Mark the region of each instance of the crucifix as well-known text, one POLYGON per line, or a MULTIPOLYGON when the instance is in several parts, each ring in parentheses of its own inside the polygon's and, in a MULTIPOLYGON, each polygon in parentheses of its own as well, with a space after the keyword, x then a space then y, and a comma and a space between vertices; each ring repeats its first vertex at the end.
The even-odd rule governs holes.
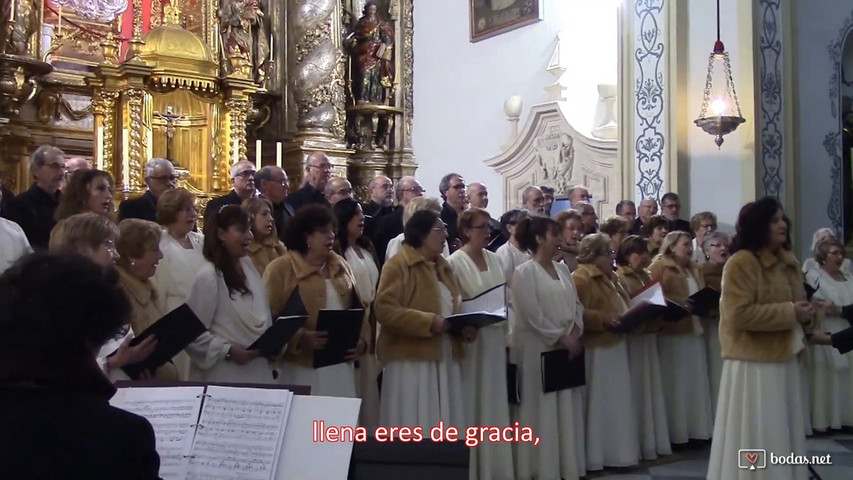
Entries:
POLYGON ((154 117, 165 121, 166 125, 166 158, 174 163, 174 159, 172 158, 173 148, 173 138, 175 131, 175 122, 179 120, 185 120, 187 117, 173 113, 173 109, 172 106, 167 106, 165 114, 156 111, 153 115, 154 117))

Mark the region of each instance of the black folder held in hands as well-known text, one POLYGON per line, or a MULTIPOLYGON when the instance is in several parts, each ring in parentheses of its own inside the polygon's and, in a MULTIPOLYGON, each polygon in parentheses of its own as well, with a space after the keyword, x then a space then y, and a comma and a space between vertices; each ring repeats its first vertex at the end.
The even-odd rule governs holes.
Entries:
POLYGON ((687 316, 691 314, 691 310, 686 306, 678 303, 671 300, 667 299, 667 304, 666 308, 663 312, 662 319, 667 322, 676 322, 687 316))
POLYGON ((364 314, 364 309, 351 309, 349 310, 320 310, 318 314, 316 331, 324 331, 328 333, 328 340, 324 348, 314 351, 314 368, 320 368, 346 362, 347 351, 356 347, 360 337, 364 314))
POLYGON ((845 354, 853 350, 853 327, 851 327, 831 335, 832 346, 838 350, 841 354, 845 354))
POLYGON ((507 362, 506 367, 508 402, 511 405, 520 405, 521 399, 520 386, 518 380, 518 364, 508 363, 507 362))
POLYGON ((562 349, 558 349, 541 353, 541 369, 543 393, 547 393, 579 387, 586 385, 585 368, 585 356, 584 353, 570 359, 568 350, 562 349))
POLYGON ((637 304, 627 311, 620 319, 620 325, 615 331, 623 333, 629 333, 633 331, 641 325, 647 322, 655 319, 661 316, 667 307, 655 304, 648 301, 644 301, 637 304))
POLYGON ((483 328, 506 320, 506 316, 499 313, 479 312, 472 312, 453 315, 446 318, 450 325, 449 333, 455 335, 461 335, 464 327, 473 327, 477 329, 483 328))
POLYGON ((268 357, 278 354, 291 339, 308 318, 307 314, 294 316, 278 317, 270 327, 253 343, 247 348, 250 350, 258 350, 261 356, 268 357))
POLYGON ((692 314, 702 317, 707 317, 718 312, 721 292, 710 287, 705 287, 689 297, 692 302, 692 314))
POLYGON ((132 379, 136 380, 145 369, 152 372, 169 361, 208 329, 205 326, 188 305, 184 304, 170 312, 149 327, 131 341, 129 345, 134 346, 152 335, 156 336, 157 345, 153 352, 141 362, 122 367, 126 374, 132 379))
POLYGON ((816 293, 817 289, 808 283, 805 282, 803 283, 806 294, 807 300, 810 301, 812 300, 814 294, 816 293))

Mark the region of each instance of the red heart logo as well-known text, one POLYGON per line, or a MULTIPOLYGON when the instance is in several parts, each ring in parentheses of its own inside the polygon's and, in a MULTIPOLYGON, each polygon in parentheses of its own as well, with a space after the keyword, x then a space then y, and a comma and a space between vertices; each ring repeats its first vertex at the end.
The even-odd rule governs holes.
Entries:
POLYGON ((746 460, 750 463, 754 465, 758 459, 758 453, 756 452, 752 452, 750 453, 746 453, 745 456, 746 460))

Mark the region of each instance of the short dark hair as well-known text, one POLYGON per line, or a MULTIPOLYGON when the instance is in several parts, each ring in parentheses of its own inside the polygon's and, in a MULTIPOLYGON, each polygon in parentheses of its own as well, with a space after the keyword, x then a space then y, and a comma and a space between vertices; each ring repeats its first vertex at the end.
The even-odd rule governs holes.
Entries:
POLYGON ((617 250, 616 261, 619 266, 629 266, 629 259, 632 254, 648 253, 648 239, 636 235, 629 235, 623 239, 617 250))
POLYGON ((204 224, 204 230, 203 256, 214 265, 217 272, 221 273, 231 296, 236 292, 242 295, 251 294, 244 274, 238 271, 224 244, 219 238, 218 230, 227 230, 232 226, 238 226, 245 231, 251 228, 251 217, 238 205, 233 204, 222 206, 219 210, 206 216, 204 224))
POLYGON ((311 234, 323 227, 332 226, 333 230, 336 230, 336 219, 330 207, 319 204, 309 204, 298 209, 293 217, 288 221, 284 237, 284 243, 288 250, 293 250, 298 252, 303 255, 307 253, 308 248, 307 237, 311 234))
POLYGON ((649 219, 641 228, 640 235, 647 238, 653 234, 655 229, 662 226, 667 227, 669 223, 667 219, 662 215, 652 215, 649 219))
POLYGON ((130 317, 131 307, 128 298, 119 284, 115 268, 105 268, 80 255, 64 253, 60 254, 35 254, 24 257, 0 276, 0 350, 4 367, 0 376, 0 383, 19 382, 34 382, 38 384, 75 381, 68 374, 86 362, 93 364, 93 348, 99 348, 105 341, 118 335, 130 317), (12 359, 24 368, 8 365, 7 359, 12 359), (33 369, 31 363, 40 366, 33 369))
POLYGON ((508 237, 509 236, 509 232, 507 227, 510 225, 516 225, 522 219, 528 217, 528 212, 523 209, 513 209, 504 213, 500 218, 501 230, 504 235, 508 237))
POLYGON ((555 192, 555 188, 545 185, 540 185, 539 188, 543 193, 544 194, 550 194, 553 196, 555 192))
POLYGON ((625 206, 630 206, 635 209, 635 214, 636 212, 636 206, 634 202, 630 200, 622 200, 616 204, 615 211, 616 215, 622 215, 622 211, 625 206))
POLYGON ((442 199, 446 200, 446 193, 450 188, 450 183, 453 178, 464 178, 460 174, 456 173, 447 173, 440 181, 439 188, 439 192, 442 199))
POLYGON ((549 231, 553 231, 557 235, 559 235, 561 227, 557 221, 547 217, 535 216, 533 217, 526 217, 519 222, 516 229, 515 237, 522 251, 527 250, 534 254, 538 251, 538 246, 537 236, 545 236, 549 231))
POLYGON ((623 218, 619 216, 614 216, 608 218, 601 224, 599 229, 601 233, 604 233, 610 236, 617 234, 622 230, 631 228, 627 221, 623 218))
POLYGON ((669 200, 672 201, 679 201, 679 196, 677 193, 673 192, 666 192, 661 199, 661 206, 665 202, 669 200))
POLYGON ((732 240, 731 249, 732 253, 742 250, 757 252, 767 243, 769 228, 773 218, 777 211, 782 210, 782 205, 773 197, 766 196, 756 201, 748 203, 741 208, 735 227, 736 232, 732 240))
MULTIPOLYGON (((336 203, 332 208, 334 215, 337 219, 336 244, 338 252, 337 253, 343 256, 350 246, 348 242, 348 224, 355 216, 360 206, 359 202, 351 198, 344 198, 336 203)), ((370 240, 366 235, 363 234, 355 240, 355 244, 365 250, 371 253, 375 262, 376 258, 375 250, 370 240)), ((365 214, 365 222, 369 216, 365 214)))
POLYGON ((439 215, 431 210, 421 210, 414 213, 404 227, 404 243, 414 248, 420 248, 426 238, 430 233, 436 222, 441 219, 439 215))

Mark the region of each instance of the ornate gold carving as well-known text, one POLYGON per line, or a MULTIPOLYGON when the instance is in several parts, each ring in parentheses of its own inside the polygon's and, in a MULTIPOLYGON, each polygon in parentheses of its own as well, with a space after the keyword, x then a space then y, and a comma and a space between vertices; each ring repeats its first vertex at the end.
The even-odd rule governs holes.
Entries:
POLYGON ((245 139, 246 125, 246 119, 252 103, 247 99, 232 98, 225 101, 225 105, 226 113, 229 117, 230 132, 228 138, 230 164, 228 162, 228 168, 232 164, 247 158, 247 147, 245 139), (238 143, 238 156, 234 159, 233 152, 233 145, 235 141, 238 143))
POLYGON ((403 78, 405 122, 405 148, 411 148, 412 142, 413 112, 414 99, 413 92, 413 69, 414 61, 413 38, 414 24, 413 17, 414 11, 413 0, 403 0, 404 4, 404 23, 403 33, 404 37, 403 48, 403 78))
POLYGON ((151 0, 151 7, 150 28, 154 28, 162 24, 163 16, 163 11, 162 0, 151 0))
POLYGON ((143 160, 143 143, 142 136, 144 129, 142 110, 143 108, 143 102, 147 93, 142 89, 128 88, 123 93, 126 99, 129 112, 129 170, 129 179, 122 179, 125 183, 125 187, 129 187, 132 192, 141 191, 143 183, 142 176, 145 160, 143 160))
POLYGON ((38 110, 37 115, 40 122, 47 123, 60 119, 60 114, 74 121, 79 121, 93 114, 93 103, 82 109, 74 109, 68 101, 58 92, 46 90, 42 90, 37 99, 38 110))
POLYGON ((168 5, 164 9, 164 23, 170 25, 181 26, 181 16, 182 12, 178 1, 170 1, 168 5))
POLYGON ((98 90, 94 98, 92 106, 94 115, 103 117, 103 142, 104 170, 114 175, 115 134, 116 103, 121 92, 115 91, 98 90))

